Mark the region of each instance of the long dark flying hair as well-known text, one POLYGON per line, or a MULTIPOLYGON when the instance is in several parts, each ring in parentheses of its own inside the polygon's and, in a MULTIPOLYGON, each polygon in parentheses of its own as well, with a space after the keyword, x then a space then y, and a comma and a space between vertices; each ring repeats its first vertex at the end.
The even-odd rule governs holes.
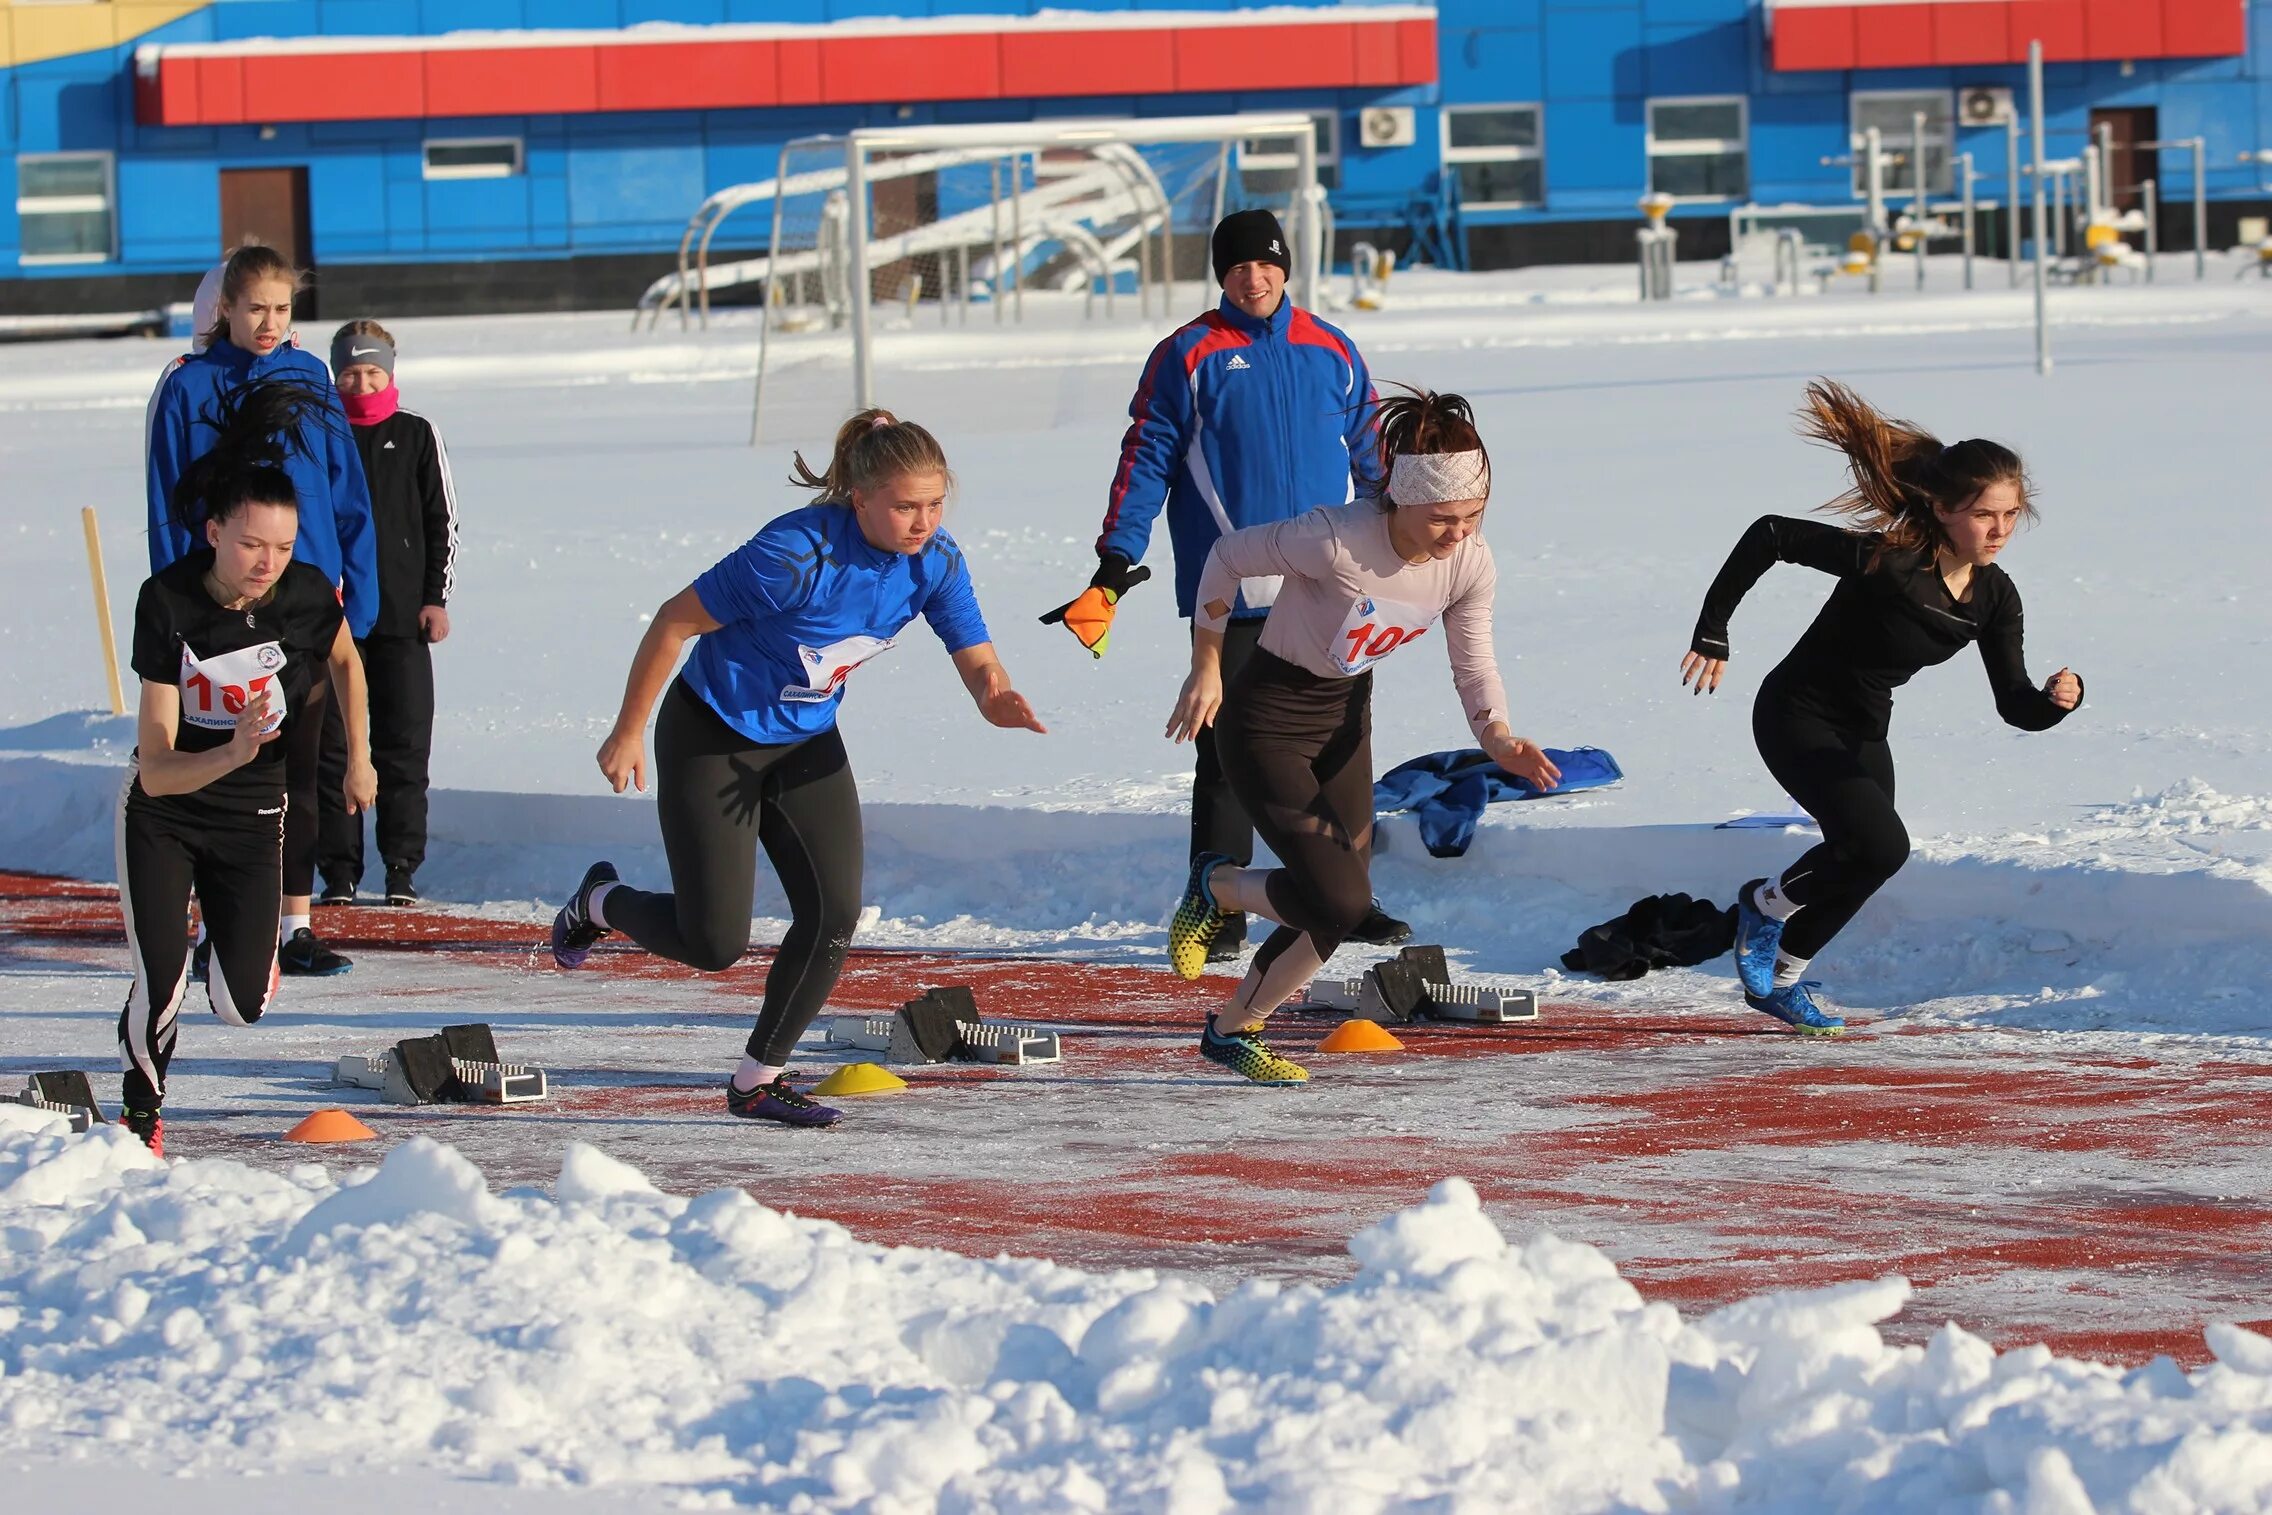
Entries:
POLYGON ((310 427, 332 427, 329 391, 298 379, 271 378, 245 384, 223 393, 201 419, 217 433, 213 445, 184 469, 173 487, 170 504, 176 522, 197 538, 208 521, 226 521, 253 503, 298 507, 297 491, 284 468, 292 447, 311 452, 310 427))
POLYGON ((1374 422, 1377 433, 1382 482, 1374 501, 1383 512, 1396 509, 1396 502, 1389 498, 1387 480, 1396 455, 1483 451, 1487 481, 1490 475, 1490 459, 1474 421, 1470 403, 1458 393, 1437 393, 1413 386, 1393 385, 1402 392, 1379 399, 1374 422))
POLYGON ((1842 383, 1821 378, 1809 383, 1799 417, 1801 435, 1845 454, 1854 483, 1820 509, 1847 518, 1858 531, 1879 533, 1882 541, 1872 566, 1890 552, 1924 552, 1938 549, 1947 537, 1932 507, 1953 509, 1969 504, 1994 484, 2009 483, 2016 489, 2025 520, 2037 520, 2031 484, 2020 456, 2005 445, 1987 439, 1969 439, 1947 446, 1917 424, 1884 416, 1842 383))

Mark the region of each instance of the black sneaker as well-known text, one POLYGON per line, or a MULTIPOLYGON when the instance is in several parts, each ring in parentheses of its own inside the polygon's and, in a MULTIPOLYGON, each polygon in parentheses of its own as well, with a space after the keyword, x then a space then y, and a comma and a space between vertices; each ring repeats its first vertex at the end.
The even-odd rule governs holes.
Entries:
POLYGON ((279 962, 282 973, 288 976, 334 976, 349 971, 353 965, 351 960, 331 948, 315 935, 310 928, 300 927, 279 947, 279 962))
POLYGON ((785 1074, 746 1092, 736 1088, 730 1078, 726 1089, 726 1104, 729 1114, 741 1118, 765 1120, 795 1127, 818 1127, 831 1125, 841 1118, 841 1112, 817 1102, 791 1088, 785 1074))
POLYGON ((350 882, 336 882, 327 878, 320 893, 314 898, 314 904, 319 907, 342 906, 353 906, 357 900, 356 886, 350 882))
POLYGON ((601 884, 619 882, 619 875, 611 863, 604 861, 591 865, 570 901, 557 912, 551 929, 550 947, 557 966, 568 971, 581 967, 597 943, 610 933, 608 929, 591 920, 589 912, 592 893, 601 884))
POLYGON ((1213 940, 1208 943, 1206 957, 1208 963, 1234 962, 1240 958, 1246 946, 1246 918, 1244 914, 1232 913, 1224 916, 1223 923, 1213 940))
POLYGON ((148 1110, 124 1109, 120 1121, 157 1156, 164 1157, 162 1112, 156 1109, 148 1110))
POLYGON ((208 982, 211 956, 210 938, 202 938, 194 943, 190 957, 189 978, 194 982, 201 984, 208 982))
POLYGON ((422 902, 415 884, 411 870, 390 865, 386 871, 386 902, 391 906, 411 906, 422 902))
POLYGON ((1366 915, 1349 934, 1349 940, 1370 945, 1391 946, 1402 944, 1411 937, 1410 924, 1388 915, 1376 899, 1366 915))

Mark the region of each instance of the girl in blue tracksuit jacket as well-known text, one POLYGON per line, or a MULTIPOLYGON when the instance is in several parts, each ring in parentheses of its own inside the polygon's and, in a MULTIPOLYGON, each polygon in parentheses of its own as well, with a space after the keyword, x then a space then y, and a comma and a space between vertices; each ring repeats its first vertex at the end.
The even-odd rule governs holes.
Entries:
MULTIPOLYGON (((305 277, 271 247, 246 246, 232 255, 223 269, 219 310, 205 347, 172 363, 149 402, 146 437, 150 564, 153 575, 202 546, 204 537, 175 518, 170 501, 183 471, 216 445, 220 400, 254 382, 277 381, 306 385, 319 404, 285 441, 285 470, 300 503, 293 560, 316 568, 340 593, 348 629, 357 640, 369 634, 377 609, 376 547, 368 486, 347 420, 323 361, 298 349, 291 335, 292 302, 305 277)), ((337 795, 319 796, 318 769, 323 720, 300 721, 287 754, 288 792, 283 874, 282 967, 287 974, 331 974, 351 966, 312 935, 309 918, 314 883, 318 803, 340 803, 337 795)))
POLYGON ((646 721, 656 705, 653 775, 672 890, 650 891, 623 885, 611 863, 594 863, 552 925, 551 950, 560 968, 579 968, 602 937, 619 931, 648 952, 712 973, 733 967, 750 941, 756 851, 762 846, 791 905, 791 924, 768 969, 758 1021, 724 1095, 730 1115, 794 1126, 829 1125, 839 1115, 789 1085, 785 1066, 836 982, 861 911, 862 823, 856 783, 835 721, 848 678, 920 616, 943 643, 983 717, 998 728, 1044 730, 996 658, 962 553, 940 525, 949 478, 941 448, 927 429, 869 409, 844 424, 827 472, 815 476, 799 457, 794 481, 817 491, 818 502, 779 516, 656 611, 635 656, 617 719, 597 758, 614 791, 647 787, 646 721), (687 641, 699 638, 681 674, 664 689, 687 641))

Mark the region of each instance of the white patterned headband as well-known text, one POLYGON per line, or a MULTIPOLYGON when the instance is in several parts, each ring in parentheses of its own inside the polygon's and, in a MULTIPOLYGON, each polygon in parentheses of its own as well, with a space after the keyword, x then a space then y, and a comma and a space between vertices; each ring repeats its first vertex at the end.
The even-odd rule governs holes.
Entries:
POLYGON ((1480 449, 1459 452, 1426 454, 1397 454, 1392 459, 1388 483, 1389 497, 1400 507, 1484 499, 1489 493, 1489 473, 1484 453, 1480 449))

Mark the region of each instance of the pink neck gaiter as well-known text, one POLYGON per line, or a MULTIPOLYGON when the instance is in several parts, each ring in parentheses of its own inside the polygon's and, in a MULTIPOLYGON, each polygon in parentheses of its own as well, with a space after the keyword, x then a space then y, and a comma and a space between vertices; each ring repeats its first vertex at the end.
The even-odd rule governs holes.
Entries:
POLYGON ((394 415, 399 407, 399 391, 391 381, 386 388, 374 394, 342 395, 341 399, 345 412, 352 424, 359 426, 374 425, 394 415))

